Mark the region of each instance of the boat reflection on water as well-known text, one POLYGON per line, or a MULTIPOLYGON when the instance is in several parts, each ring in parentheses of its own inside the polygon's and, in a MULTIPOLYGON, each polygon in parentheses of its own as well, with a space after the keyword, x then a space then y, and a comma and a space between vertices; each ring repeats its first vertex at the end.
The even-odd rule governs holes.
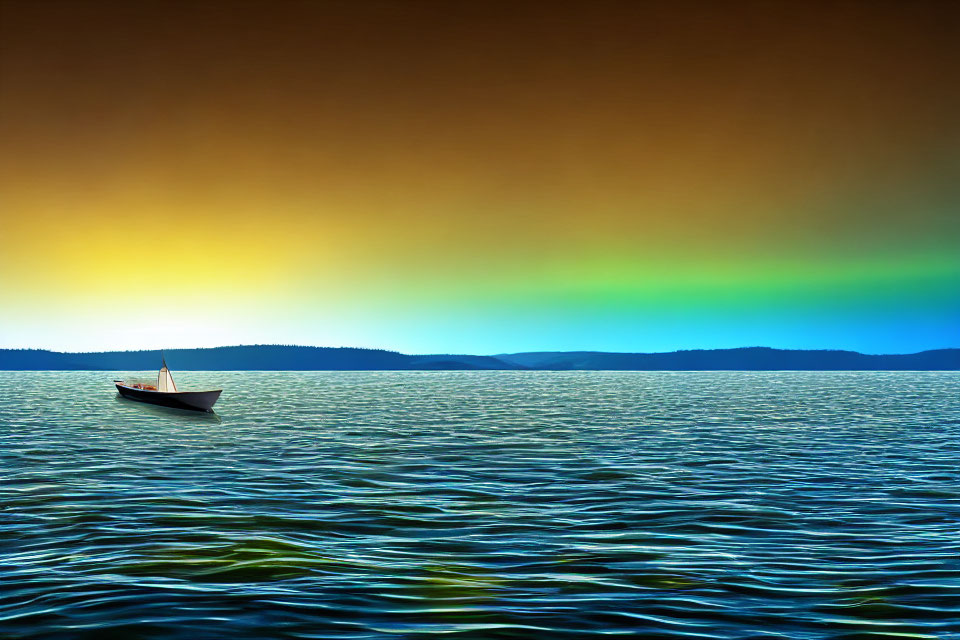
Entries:
POLYGON ((125 407, 128 411, 160 417, 169 418, 174 417, 180 420, 192 422, 207 422, 221 424, 223 419, 215 410, 203 411, 162 406, 145 403, 134 404, 130 399, 119 394, 113 397, 118 406, 125 407))

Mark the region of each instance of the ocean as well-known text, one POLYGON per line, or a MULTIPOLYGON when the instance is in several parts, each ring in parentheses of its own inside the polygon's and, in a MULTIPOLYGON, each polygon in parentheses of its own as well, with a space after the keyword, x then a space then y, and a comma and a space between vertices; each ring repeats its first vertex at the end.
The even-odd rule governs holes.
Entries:
POLYGON ((960 639, 960 372, 173 372, 181 388, 224 388, 215 414, 196 414, 135 403, 116 396, 112 372, 0 372, 0 638, 343 638, 560 639, 628 636, 656 639, 960 639))

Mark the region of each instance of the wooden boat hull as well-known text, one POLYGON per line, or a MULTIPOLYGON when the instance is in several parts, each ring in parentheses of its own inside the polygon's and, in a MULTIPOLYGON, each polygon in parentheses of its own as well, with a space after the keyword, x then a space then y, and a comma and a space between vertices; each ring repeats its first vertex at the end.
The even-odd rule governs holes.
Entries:
POLYGON ((132 388, 119 383, 115 383, 118 391, 122 397, 143 402, 166 407, 199 411, 211 411, 223 390, 196 391, 190 392, 165 392, 137 389, 132 388))

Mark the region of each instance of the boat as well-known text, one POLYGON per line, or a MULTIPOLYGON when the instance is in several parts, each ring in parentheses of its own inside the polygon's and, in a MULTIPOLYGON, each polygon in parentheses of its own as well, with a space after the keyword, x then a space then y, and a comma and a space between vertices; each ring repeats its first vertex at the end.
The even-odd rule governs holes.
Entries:
POLYGON ((162 366, 158 373, 156 385, 150 383, 135 381, 113 380, 120 395, 129 399, 156 405, 173 408, 211 412, 223 389, 199 391, 179 391, 162 355, 162 366))

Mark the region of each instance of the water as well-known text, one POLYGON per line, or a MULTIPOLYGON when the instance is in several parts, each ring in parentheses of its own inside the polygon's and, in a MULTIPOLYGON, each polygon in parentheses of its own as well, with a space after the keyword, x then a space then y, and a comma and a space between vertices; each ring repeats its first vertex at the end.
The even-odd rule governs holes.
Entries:
POLYGON ((107 372, 18 372, 0 374, 0 637, 87 638, 585 638, 623 635, 659 639, 830 639, 960 638, 960 373, 743 373, 469 372, 297 373, 181 372, 182 387, 224 386, 217 417, 162 409, 116 398, 107 372))

